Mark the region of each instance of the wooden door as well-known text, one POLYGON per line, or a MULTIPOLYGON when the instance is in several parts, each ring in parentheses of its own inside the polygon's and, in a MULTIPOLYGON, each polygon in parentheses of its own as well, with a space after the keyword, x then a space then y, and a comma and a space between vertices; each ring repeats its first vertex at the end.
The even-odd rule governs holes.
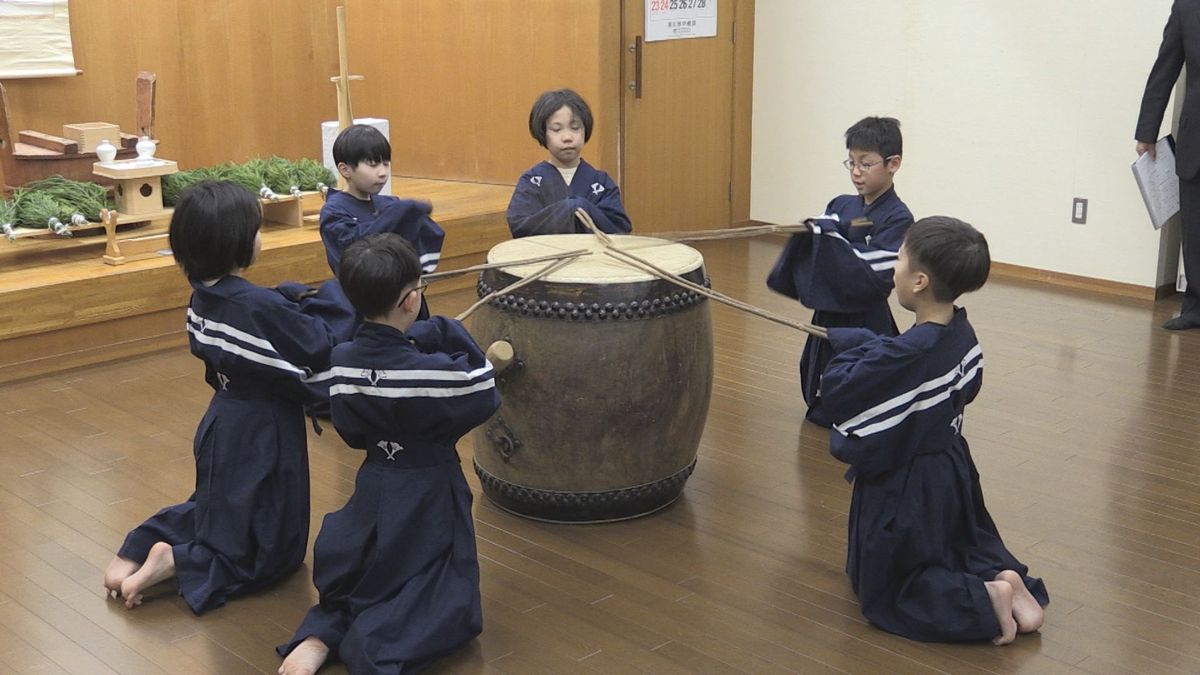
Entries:
POLYGON ((731 177, 733 125, 733 75, 734 57, 733 28, 736 0, 718 0, 718 31, 715 37, 643 42, 646 0, 623 0, 622 32, 625 49, 622 64, 622 130, 620 142, 620 185, 624 202, 634 226, 634 233, 723 228, 731 224, 731 177), (640 52, 640 78, 638 71, 638 48, 640 52))

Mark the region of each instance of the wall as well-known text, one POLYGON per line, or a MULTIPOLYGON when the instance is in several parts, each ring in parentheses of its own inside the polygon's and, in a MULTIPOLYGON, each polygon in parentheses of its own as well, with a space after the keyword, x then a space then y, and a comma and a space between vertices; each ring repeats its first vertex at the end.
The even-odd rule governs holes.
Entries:
POLYGON ((359 0, 348 3, 351 71, 366 76, 365 82, 353 84, 355 115, 389 117, 394 148, 393 167, 395 174, 513 184, 526 168, 548 156, 528 132, 528 113, 536 97, 545 90, 566 87, 576 89, 591 105, 596 122, 585 156, 596 166, 615 166, 619 103, 610 91, 602 100, 605 80, 601 72, 601 44, 611 53, 620 54, 619 3, 608 0, 407 0, 359 0))
POLYGON ((586 156, 598 166, 616 166, 619 111, 620 4, 611 0, 211 0, 74 0, 70 5, 76 60, 84 74, 80 77, 7 81, 13 130, 32 129, 58 134, 64 122, 111 121, 130 131, 134 124, 134 78, 140 69, 158 74, 156 135, 161 139, 159 156, 175 159, 185 168, 267 154, 320 157, 320 121, 336 119, 335 89, 328 79, 337 73, 336 5, 347 5, 350 70, 367 78, 351 85, 355 115, 390 118, 395 174, 513 184, 522 171, 546 155, 526 131, 529 108, 541 90, 572 86, 591 102, 598 121, 586 156))
POLYGON ((862 0, 856 3, 798 3, 787 0, 759 0, 756 4, 751 218, 784 223, 821 211, 831 196, 850 191, 842 133, 856 120, 867 115, 891 115, 902 120, 905 137, 904 161, 896 188, 916 215, 948 214, 967 219, 987 234, 995 261, 1143 286, 1158 284, 1159 234, 1152 230, 1128 166, 1135 157, 1132 136, 1145 81, 1157 50, 1171 1, 1088 0, 983 2, 862 0), (1090 199, 1087 225, 1071 224, 1071 200, 1076 196, 1090 199))
POLYGON ((6 81, 14 130, 30 128, 58 134, 64 122, 111 121, 129 133, 134 127, 134 82, 138 70, 157 72, 156 135, 161 141, 158 155, 177 160, 186 168, 266 154, 319 157, 319 122, 337 114, 329 76, 337 71, 336 43, 328 26, 334 26, 334 0, 207 0, 201 3, 182 0, 76 0, 69 4, 77 65, 84 73, 79 77, 6 81))

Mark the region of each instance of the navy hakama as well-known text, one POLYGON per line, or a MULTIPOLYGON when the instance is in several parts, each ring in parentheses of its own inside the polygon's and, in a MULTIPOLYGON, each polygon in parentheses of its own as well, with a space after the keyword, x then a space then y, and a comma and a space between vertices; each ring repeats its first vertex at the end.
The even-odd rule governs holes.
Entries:
MULTIPOLYGON (((823 215, 810 220, 812 232, 792 235, 767 279, 767 284, 772 290, 798 300, 813 310, 812 324, 826 327, 862 327, 881 335, 896 335, 897 329, 888 304, 898 252, 908 228, 913 222, 912 215, 892 187, 868 206, 860 195, 842 195, 831 201, 823 215)), ((834 353, 825 339, 809 336, 800 361, 802 393, 808 409, 805 417, 817 424, 830 427, 831 422, 821 405, 820 376, 834 353)))
POLYGON ((1050 602, 1044 584, 1007 550, 985 506, 977 471, 962 432, 964 406, 975 398, 981 386, 984 358, 964 310, 958 308, 949 326, 921 323, 898 337, 878 337, 862 329, 830 329, 829 336, 836 354, 822 379, 823 406, 834 421, 831 454, 851 466, 846 477, 854 482, 849 518, 847 572, 867 620, 887 631, 921 641, 966 641, 991 639, 1001 634, 985 585, 1003 570, 1014 570, 1042 606, 1050 602))
POLYGON ((307 613, 290 643, 276 649, 284 657, 309 636, 316 636, 355 673, 409 673, 418 671, 477 636, 482 630, 479 572, 471 507, 473 498, 454 447, 460 437, 490 417, 500 404, 491 366, 460 323, 439 317, 415 323, 406 334, 378 323, 364 323, 354 341, 334 349, 333 423, 348 445, 368 451, 357 477, 354 493, 344 508, 326 516, 314 548, 314 582, 320 593, 320 602, 307 613))
POLYGON ((545 161, 536 165, 522 175, 517 183, 506 213, 507 222, 514 238, 543 234, 586 233, 587 229, 575 214, 576 209, 583 208, 601 231, 611 234, 626 234, 631 232, 632 226, 621 200, 618 186, 607 173, 598 170, 581 159, 569 187, 557 168, 545 161))
POLYGON ((228 597, 257 590, 275 583, 299 567, 307 549, 309 513, 309 480, 306 429, 302 406, 328 398, 329 360, 333 344, 349 336, 336 334, 329 324, 350 328, 353 317, 344 311, 344 300, 327 284, 318 295, 297 301, 288 298, 300 288, 293 284, 283 290, 261 288, 239 277, 227 276, 209 288, 194 281, 187 323, 191 352, 206 363, 206 380, 216 392, 196 432, 193 449, 196 463, 195 491, 186 502, 165 508, 129 533, 117 555, 142 564, 156 541, 172 544, 179 592, 196 614, 222 605, 228 597))

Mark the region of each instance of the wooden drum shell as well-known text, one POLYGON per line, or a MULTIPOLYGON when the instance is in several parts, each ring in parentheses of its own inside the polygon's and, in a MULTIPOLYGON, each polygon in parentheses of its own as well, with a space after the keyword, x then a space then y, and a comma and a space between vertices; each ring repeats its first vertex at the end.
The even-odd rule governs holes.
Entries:
MULTIPOLYGON (((476 470, 486 495, 502 508, 528 517, 561 522, 588 522, 626 519, 655 511, 676 500, 693 469, 711 395, 713 372, 711 316, 706 298, 658 279, 625 283, 595 284, 535 281, 480 308, 471 318, 471 332, 481 345, 502 339, 512 343, 518 362, 496 379, 503 404, 494 417, 473 432, 476 470)), ((498 269, 481 274, 479 296, 519 280, 498 269)), ((706 284, 703 265, 682 276, 697 283, 706 284)))

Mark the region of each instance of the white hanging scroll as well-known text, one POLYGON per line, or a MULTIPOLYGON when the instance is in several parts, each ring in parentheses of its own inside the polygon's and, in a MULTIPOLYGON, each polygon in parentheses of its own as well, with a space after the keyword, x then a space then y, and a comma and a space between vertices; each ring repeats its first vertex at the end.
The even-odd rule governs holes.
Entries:
POLYGON ((717 36, 717 0, 645 0, 645 42, 664 40, 717 36))
POLYGON ((0 0, 0 79, 32 78, 70 76, 78 74, 73 56, 67 0, 0 0))

